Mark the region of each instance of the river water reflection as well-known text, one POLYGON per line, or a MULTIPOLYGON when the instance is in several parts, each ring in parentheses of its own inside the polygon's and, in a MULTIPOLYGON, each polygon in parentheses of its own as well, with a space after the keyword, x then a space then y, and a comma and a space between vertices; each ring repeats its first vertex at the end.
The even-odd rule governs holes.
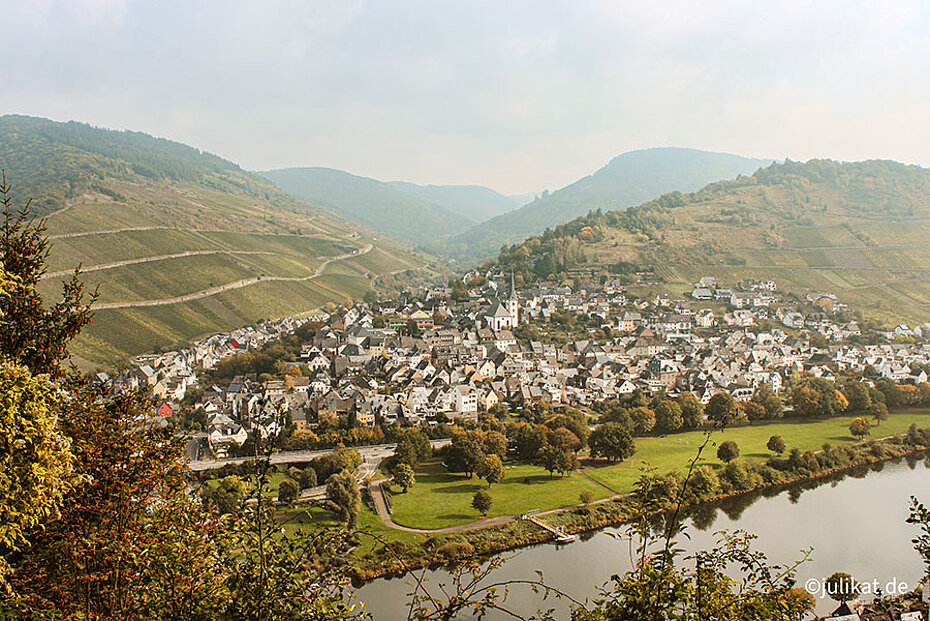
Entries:
MULTIPOLYGON (((930 473, 926 457, 896 460, 860 470, 814 485, 799 486, 778 492, 749 495, 701 508, 685 521, 687 537, 679 542, 688 552, 713 546, 717 531, 739 529, 758 535, 755 548, 766 553, 772 563, 789 563, 802 557, 803 548, 813 547, 812 560, 799 567, 798 582, 802 587, 808 579, 821 579, 836 571, 847 571, 862 582, 876 580, 882 586, 893 580, 915 587, 923 573, 923 564, 910 543, 917 529, 906 523, 909 496, 915 495, 930 503, 930 473)), ((629 541, 611 536, 618 529, 605 529, 589 533, 567 546, 538 545, 507 553, 508 562, 493 575, 493 580, 534 579, 536 570, 542 571, 546 582, 582 600, 596 595, 598 586, 630 568, 629 541)), ((358 595, 377 621, 390 621, 407 618, 404 605, 412 588, 402 579, 381 579, 363 586, 358 595)), ((522 614, 561 605, 522 590, 513 590, 507 600, 508 607, 522 614)), ((447 576, 443 571, 427 572, 432 589, 447 576)), ((830 600, 818 600, 818 614, 826 614, 836 605, 830 600)), ((488 619, 508 618, 491 615, 488 619)))

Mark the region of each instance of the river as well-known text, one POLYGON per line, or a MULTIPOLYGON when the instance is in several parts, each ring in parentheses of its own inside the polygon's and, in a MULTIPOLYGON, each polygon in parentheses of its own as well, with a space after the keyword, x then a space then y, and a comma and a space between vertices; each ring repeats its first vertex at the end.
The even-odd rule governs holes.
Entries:
MULTIPOLYGON (((911 494, 930 503, 930 466, 924 457, 903 459, 859 469, 813 486, 797 486, 775 493, 746 495, 712 506, 706 506, 684 521, 687 537, 681 539, 681 546, 689 551, 712 547, 719 530, 741 530, 758 535, 754 548, 765 552, 772 563, 790 563, 802 557, 802 549, 813 547, 811 560, 802 564, 797 573, 799 587, 811 580, 820 580, 836 571, 847 571, 862 583, 876 581, 883 587, 893 580, 914 588, 923 574, 923 563, 910 544, 917 527, 905 523, 911 494)), ((619 530, 610 528, 589 533, 568 545, 541 544, 506 553, 507 562, 492 574, 490 580, 534 579, 536 569, 543 572, 545 582, 581 600, 597 595, 597 589, 614 575, 630 568, 629 541, 615 536, 619 530)), ((405 603, 412 588, 404 579, 379 579, 362 587, 357 594, 376 621, 392 621, 406 618, 405 603)), ((567 619, 567 607, 517 588, 508 595, 507 607, 526 616, 541 608, 560 607, 567 619)), ((427 571, 429 589, 435 589, 448 575, 442 571, 427 571)), ((836 605, 831 599, 817 597, 817 614, 828 614, 836 605)), ((488 615, 487 619, 512 618, 501 615, 488 615)))

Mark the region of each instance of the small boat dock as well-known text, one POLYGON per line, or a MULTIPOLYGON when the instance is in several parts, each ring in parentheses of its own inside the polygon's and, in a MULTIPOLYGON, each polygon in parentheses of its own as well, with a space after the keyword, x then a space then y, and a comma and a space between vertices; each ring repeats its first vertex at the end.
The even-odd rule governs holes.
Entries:
POLYGON ((527 520, 548 531, 553 534, 555 543, 571 543, 576 539, 575 535, 567 533, 560 528, 552 526, 544 522, 535 516, 531 515, 523 515, 522 517, 527 520))

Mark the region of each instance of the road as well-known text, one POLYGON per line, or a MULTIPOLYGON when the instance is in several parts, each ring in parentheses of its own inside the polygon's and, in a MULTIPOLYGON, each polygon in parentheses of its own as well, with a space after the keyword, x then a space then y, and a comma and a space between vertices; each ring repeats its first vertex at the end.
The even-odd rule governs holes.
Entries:
POLYGON ((364 248, 334 257, 329 258, 314 270, 313 274, 303 277, 266 276, 244 279, 237 281, 172 298, 127 302, 97 303, 93 306, 96 310, 160 306, 181 303, 209 297, 223 292, 256 284, 260 282, 281 281, 297 282, 311 280, 320 276, 326 267, 330 263, 351 257, 364 255, 372 250, 373 244, 368 244, 364 248))
MULTIPOLYGON (((331 234, 321 229, 319 233, 312 233, 308 234, 281 232, 259 231, 239 231, 227 229, 205 229, 178 227, 159 225, 128 227, 94 231, 73 232, 48 235, 49 240, 99 235, 141 231, 164 230, 198 233, 233 233, 251 235, 281 236, 307 238, 314 238, 325 237, 331 234)), ((55 213, 62 213, 63 209, 55 213)))
MULTIPOLYGON (((111 269, 129 265, 195 256, 223 254, 234 255, 270 255, 275 253, 268 251, 221 250, 192 250, 179 253, 124 260, 112 263, 94 265, 86 267, 81 266, 81 273, 111 269)), ((40 278, 42 279, 71 275, 75 271, 71 269, 47 273, 40 278)))
MULTIPOLYGON (((363 460, 363 469, 367 463, 371 473, 375 472, 382 459, 393 453, 395 444, 383 444, 370 446, 354 447, 359 453, 363 460)), ((271 456, 271 464, 303 463, 332 452, 333 448, 324 450, 304 451, 284 451, 276 453, 271 456)), ((251 458, 241 458, 202 460, 192 461, 188 464, 191 469, 196 472, 217 468, 231 464, 239 464, 255 459, 251 458)), ((449 439, 431 440, 431 444, 434 449, 450 444, 449 439)))

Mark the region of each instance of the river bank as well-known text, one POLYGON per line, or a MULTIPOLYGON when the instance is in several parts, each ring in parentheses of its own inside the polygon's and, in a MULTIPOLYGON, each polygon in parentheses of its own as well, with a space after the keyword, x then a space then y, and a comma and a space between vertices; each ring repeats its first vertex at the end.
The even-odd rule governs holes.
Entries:
MULTIPOLYGON (((929 444, 930 430, 917 430, 917 439, 911 433, 878 440, 872 440, 843 447, 830 447, 831 456, 821 451, 808 451, 798 458, 799 462, 791 470, 781 471, 767 465, 749 464, 742 465, 752 485, 741 489, 723 486, 717 493, 701 496, 688 489, 689 498, 682 508, 687 511, 753 495, 779 493, 784 490, 807 484, 820 485, 834 477, 841 477, 857 469, 907 456, 923 454, 929 444)), ((525 520, 519 520, 500 525, 429 538, 417 547, 402 541, 387 542, 380 548, 366 554, 352 570, 353 579, 358 584, 381 577, 402 575, 413 569, 443 567, 458 558, 473 555, 489 555, 549 541, 552 537, 550 533, 525 520)), ((578 534, 627 523, 634 514, 632 499, 624 496, 586 505, 580 504, 544 513, 546 522, 567 532, 578 534)), ((669 504, 656 513, 668 512, 674 508, 669 504)), ((783 460, 788 465, 790 458, 783 460)))
MULTIPOLYGON (((837 570, 847 572, 862 582, 877 580, 882 586, 893 580, 915 587, 923 573, 922 562, 910 543, 918 527, 906 523, 909 496, 930 497, 930 463, 924 450, 900 458, 880 461, 778 489, 773 487, 696 505, 682 519, 684 534, 675 541, 686 555, 715 546, 721 531, 742 530, 758 536, 752 549, 765 553, 771 563, 791 564, 804 556, 804 550, 814 547, 810 559, 798 568, 797 585, 815 585, 837 570)), ((489 576, 487 582, 537 579, 536 571, 542 572, 545 583, 583 601, 598 596, 598 589, 617 573, 621 575, 634 566, 624 528, 607 527, 582 533, 576 542, 565 546, 547 544, 525 546, 502 555, 506 562, 489 576)), ((366 602, 376 621, 389 621, 405 618, 412 577, 371 580, 358 590, 359 600, 366 602)), ((527 617, 540 608, 557 607, 557 618, 569 618, 568 603, 542 599, 530 590, 515 588, 509 592, 507 607, 527 617)), ((451 574, 442 567, 416 574, 417 580, 441 597, 438 584, 450 585, 451 574)), ((835 602, 816 593, 817 614, 826 615, 836 606, 835 602)), ((489 621, 508 618, 504 615, 490 616, 489 621)))

